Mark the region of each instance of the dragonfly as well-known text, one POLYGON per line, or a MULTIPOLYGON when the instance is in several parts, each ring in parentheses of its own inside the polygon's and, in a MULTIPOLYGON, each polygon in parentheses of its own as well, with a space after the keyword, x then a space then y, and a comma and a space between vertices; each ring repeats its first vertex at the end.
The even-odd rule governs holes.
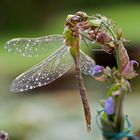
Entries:
POLYGON ((88 131, 89 129, 90 131, 91 120, 91 116, 90 109, 82 76, 82 74, 89 75, 95 78, 100 75, 98 74, 102 72, 102 68, 98 66, 93 59, 83 52, 80 48, 81 43, 82 43, 86 42, 81 38, 83 37, 80 28, 80 24, 78 23, 87 20, 87 18, 86 14, 82 12, 79 12, 74 15, 69 15, 66 20, 65 25, 65 27, 63 35, 50 35, 42 37, 34 38, 18 38, 9 40, 5 45, 5 49, 12 53, 19 54, 23 56, 31 57, 38 56, 46 52, 55 47, 56 51, 46 59, 42 62, 34 66, 20 75, 14 80, 13 81, 10 87, 10 91, 15 92, 20 92, 25 91, 46 85, 54 81, 60 77, 68 71, 73 65, 75 66, 76 76, 78 83, 81 97, 83 105, 85 116, 88 131))

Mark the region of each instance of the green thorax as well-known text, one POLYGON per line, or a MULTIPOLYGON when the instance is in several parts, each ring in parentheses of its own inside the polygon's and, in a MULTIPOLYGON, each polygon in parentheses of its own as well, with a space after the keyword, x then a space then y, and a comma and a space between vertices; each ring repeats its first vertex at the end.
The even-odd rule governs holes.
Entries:
POLYGON ((79 50, 78 52, 80 45, 80 35, 76 35, 75 37, 74 33, 75 34, 73 30, 71 30, 67 25, 64 30, 64 34, 65 42, 66 46, 69 46, 70 47, 70 51, 74 58, 77 54, 78 56, 78 54, 79 50))
POLYGON ((64 34, 65 42, 67 46, 74 47, 75 41, 76 41, 76 37, 74 35, 73 37, 73 32, 67 25, 64 30, 64 34))
POLYGON ((79 28, 77 28, 78 22, 74 20, 71 19, 75 16, 73 16, 71 17, 66 19, 65 29, 64 30, 64 34, 65 42, 66 46, 69 46, 70 47, 70 51, 73 56, 75 57, 78 53, 79 46, 80 44, 80 35, 78 31, 79 31, 79 28))

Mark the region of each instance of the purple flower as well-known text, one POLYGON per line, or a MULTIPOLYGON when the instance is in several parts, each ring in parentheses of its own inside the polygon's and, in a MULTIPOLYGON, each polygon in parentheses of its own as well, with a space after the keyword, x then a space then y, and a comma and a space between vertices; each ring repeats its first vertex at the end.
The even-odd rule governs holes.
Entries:
POLYGON ((99 73, 103 72, 103 67, 99 65, 96 65, 95 67, 95 71, 99 73))
POLYGON ((102 67, 103 66, 97 65, 93 67, 91 67, 90 72, 93 77, 99 77, 103 74, 104 68, 102 67))
POLYGON ((89 71, 89 74, 94 78, 99 81, 105 81, 104 72, 104 67, 99 65, 98 65, 91 67, 89 71))
POLYGON ((114 114, 114 111, 115 109, 113 97, 109 97, 106 101, 105 104, 104 108, 105 106, 105 111, 106 111, 108 115, 110 115, 114 114))
POLYGON ((139 64, 136 60, 132 60, 129 62, 133 65, 135 65, 135 63, 138 68, 139 64))
POLYGON ((128 62, 122 72, 122 74, 126 79, 130 79, 136 76, 137 76, 137 74, 134 69, 134 65, 136 65, 138 68, 138 62, 134 60, 132 60, 128 62))

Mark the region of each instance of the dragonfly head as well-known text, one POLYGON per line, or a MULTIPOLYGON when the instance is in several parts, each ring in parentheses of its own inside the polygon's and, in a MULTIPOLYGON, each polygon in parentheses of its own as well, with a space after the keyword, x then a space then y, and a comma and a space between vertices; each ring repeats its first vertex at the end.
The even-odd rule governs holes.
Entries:
POLYGON ((87 14, 84 12, 82 12, 80 11, 76 13, 77 17, 78 15, 81 21, 86 21, 88 18, 87 14))
POLYGON ((74 15, 68 15, 66 19, 66 25, 70 24, 75 25, 78 23, 83 22, 81 21, 86 21, 88 18, 87 14, 83 12, 78 12, 74 15))

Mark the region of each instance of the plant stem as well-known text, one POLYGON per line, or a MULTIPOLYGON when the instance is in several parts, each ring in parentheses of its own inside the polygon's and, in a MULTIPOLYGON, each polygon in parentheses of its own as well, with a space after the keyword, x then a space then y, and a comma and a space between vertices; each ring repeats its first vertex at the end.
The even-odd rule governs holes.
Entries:
POLYGON ((119 132, 123 131, 124 127, 124 121, 123 117, 124 119, 123 114, 123 104, 124 94, 122 93, 118 96, 117 97, 116 101, 115 105, 116 103, 115 114, 115 121, 116 131, 119 132))
MULTIPOLYGON (((115 107, 115 122, 116 132, 122 132, 124 129, 124 124, 123 109, 123 103, 124 95, 122 90, 119 96, 118 94, 117 98, 116 96, 115 107)), ((121 66, 120 55, 120 51, 118 47, 118 44, 116 42, 115 54, 116 61, 117 63, 117 67, 120 74, 122 70, 121 66)), ((114 40, 115 41, 117 42, 118 40, 115 33, 114 32, 105 22, 104 24, 108 29, 112 35, 114 40)), ((104 140, 109 140, 109 138, 104 137, 104 140)), ((121 78, 121 73, 119 78, 120 80, 121 78)))
MULTIPOLYGON (((116 54, 116 58, 117 66, 120 72, 121 72, 121 68, 120 57, 120 53, 118 48, 117 46, 115 50, 116 54)), ((106 27, 112 35, 115 42, 116 40, 117 42, 117 38, 116 35, 112 29, 113 28, 110 28, 104 21, 103 23, 105 27, 106 25, 106 27)))

